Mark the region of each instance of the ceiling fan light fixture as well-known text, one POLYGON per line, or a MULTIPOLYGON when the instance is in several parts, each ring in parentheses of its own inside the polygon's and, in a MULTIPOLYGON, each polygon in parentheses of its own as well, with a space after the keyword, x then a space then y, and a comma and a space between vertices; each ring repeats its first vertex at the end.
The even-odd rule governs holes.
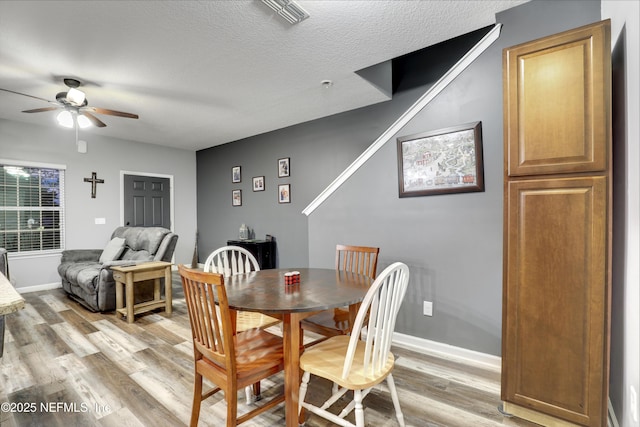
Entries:
POLYGON ((56 118, 59 125, 60 125, 67 128, 73 128, 74 124, 73 117, 70 111, 66 110, 64 110, 58 114, 56 118))
POLYGON ((77 122, 78 126, 82 129, 92 126, 92 122, 84 115, 81 114, 77 116, 77 122))
POLYGON ((291 24, 299 23, 309 17, 309 15, 298 3, 293 0, 260 0, 266 5, 276 12, 281 17, 291 24))
POLYGON ((77 106, 81 106, 84 102, 86 98, 85 93, 75 88, 70 88, 66 96, 67 101, 72 104, 77 106))

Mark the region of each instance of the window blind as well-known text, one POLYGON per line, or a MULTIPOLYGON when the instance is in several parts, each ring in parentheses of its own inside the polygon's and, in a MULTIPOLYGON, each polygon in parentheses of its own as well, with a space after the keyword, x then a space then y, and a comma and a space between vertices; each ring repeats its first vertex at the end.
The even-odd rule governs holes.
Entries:
POLYGON ((19 162, 0 161, 0 247, 4 247, 9 253, 36 253, 57 252, 64 249, 64 178, 65 172, 64 167, 53 165, 31 164, 19 162))

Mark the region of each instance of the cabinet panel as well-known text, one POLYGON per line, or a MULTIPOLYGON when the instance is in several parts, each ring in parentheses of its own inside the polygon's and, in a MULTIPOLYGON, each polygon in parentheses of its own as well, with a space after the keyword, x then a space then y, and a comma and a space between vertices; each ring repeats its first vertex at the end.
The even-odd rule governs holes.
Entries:
POLYGON ((604 21, 595 26, 584 27, 504 50, 503 55, 505 106, 504 110, 507 174, 513 176, 594 171, 605 171, 608 164, 608 155, 607 151, 609 135, 610 40, 608 22, 604 21))
POLYGON ((505 168, 502 372, 502 397, 505 409, 515 415, 543 425, 555 426, 564 425, 606 426, 609 371, 609 343, 611 224, 611 95, 610 20, 593 24, 503 50, 505 168))
POLYGON ((506 258, 504 300, 502 394, 503 400, 583 425, 599 425, 606 407, 603 403, 603 385, 606 381, 607 297, 607 178, 603 176, 590 177, 512 181, 507 183, 505 219, 506 223, 505 254, 506 258))
POLYGON ((276 266, 276 244, 274 240, 228 240, 227 245, 239 246, 246 249, 256 257, 261 270, 268 269, 274 269, 276 266))

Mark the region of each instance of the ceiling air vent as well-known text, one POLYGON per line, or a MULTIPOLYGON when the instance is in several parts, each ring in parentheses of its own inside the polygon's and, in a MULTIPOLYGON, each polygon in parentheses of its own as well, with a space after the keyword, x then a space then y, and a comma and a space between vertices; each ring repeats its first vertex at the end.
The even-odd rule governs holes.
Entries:
POLYGON ((277 13, 281 17, 291 24, 295 24, 300 22, 309 17, 309 15, 302 7, 292 0, 260 0, 277 13))

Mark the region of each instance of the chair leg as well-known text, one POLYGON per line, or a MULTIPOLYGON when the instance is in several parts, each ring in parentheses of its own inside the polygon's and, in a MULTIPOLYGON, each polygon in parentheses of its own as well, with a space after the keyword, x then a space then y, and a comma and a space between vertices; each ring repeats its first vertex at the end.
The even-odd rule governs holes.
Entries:
POLYGON ((200 408, 202 399, 202 391, 203 377, 196 372, 194 380, 194 389, 193 398, 191 419, 190 423, 190 427, 196 427, 198 423, 199 417, 200 408))
POLYGON ((245 388, 246 404, 248 405, 252 404, 255 400, 254 395, 252 390, 252 386, 246 386, 245 388))
POLYGON ((260 381, 257 382, 253 384, 253 389, 254 401, 262 400, 261 399, 261 390, 260 381))
POLYGON ((399 399, 393 378, 390 373, 387 378, 387 383, 392 399, 395 409, 397 419, 400 426, 403 427, 405 426, 403 415, 400 405, 399 399))
POLYGON ((225 398, 227 406, 227 418, 226 427, 237 427, 237 414, 238 416, 237 409, 238 404, 237 395, 237 389, 230 390, 225 390, 225 398))
POLYGON ((355 415, 356 427, 365 427, 364 420, 364 412, 362 402, 363 399, 362 390, 355 390, 354 393, 355 411, 355 415))
POLYGON ((304 402, 307 390, 310 377, 310 373, 305 371, 302 376, 301 382, 299 390, 299 394, 298 399, 299 403, 298 408, 298 414, 300 414, 302 407, 302 402, 304 402))

